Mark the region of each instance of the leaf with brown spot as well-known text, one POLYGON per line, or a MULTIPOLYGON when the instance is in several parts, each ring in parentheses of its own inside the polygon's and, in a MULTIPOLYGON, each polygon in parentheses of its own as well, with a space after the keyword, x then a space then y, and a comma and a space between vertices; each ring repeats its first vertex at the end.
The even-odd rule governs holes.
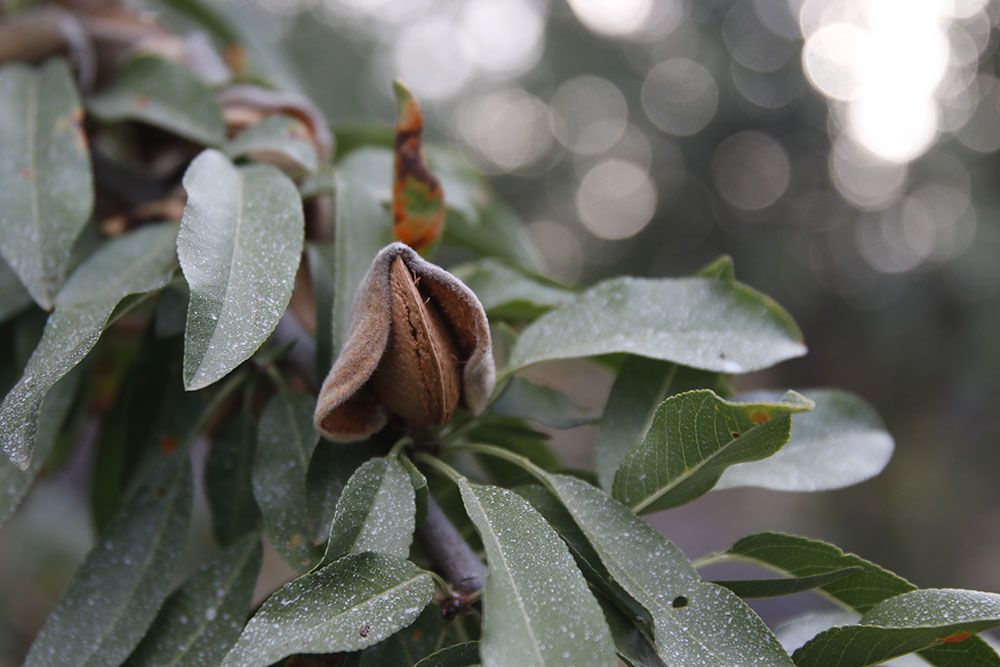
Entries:
POLYGON ((402 83, 396 81, 394 85, 398 104, 398 112, 395 142, 395 155, 392 210, 395 237, 418 251, 423 251, 435 244, 442 234, 446 214, 443 191, 439 181, 426 165, 421 142, 423 119, 419 104, 402 83))

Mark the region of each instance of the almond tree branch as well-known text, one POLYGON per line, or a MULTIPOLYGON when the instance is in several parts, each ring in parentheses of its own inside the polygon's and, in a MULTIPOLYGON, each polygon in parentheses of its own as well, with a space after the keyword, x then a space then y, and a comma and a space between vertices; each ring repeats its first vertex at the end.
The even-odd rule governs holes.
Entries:
POLYGON ((416 538, 435 566, 460 594, 468 595, 477 592, 484 586, 486 567, 459 532, 434 499, 429 493, 426 520, 416 528, 416 538))

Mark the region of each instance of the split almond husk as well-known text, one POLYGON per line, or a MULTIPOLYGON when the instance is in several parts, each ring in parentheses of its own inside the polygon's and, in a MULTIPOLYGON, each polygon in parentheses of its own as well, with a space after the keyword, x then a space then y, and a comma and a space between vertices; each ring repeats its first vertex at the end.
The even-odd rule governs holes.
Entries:
POLYGON ((356 293, 346 344, 321 387, 314 419, 316 429, 328 439, 340 442, 359 441, 379 431, 394 414, 411 432, 448 423, 458 405, 476 414, 483 409, 496 381, 487 316, 474 293, 450 273, 428 262, 405 244, 393 243, 379 252, 356 293))

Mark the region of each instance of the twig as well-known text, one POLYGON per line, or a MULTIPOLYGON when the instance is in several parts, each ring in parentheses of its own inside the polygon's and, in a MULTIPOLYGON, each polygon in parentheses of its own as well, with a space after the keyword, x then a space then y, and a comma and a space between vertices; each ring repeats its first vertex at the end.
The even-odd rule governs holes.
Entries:
POLYGON ((468 595, 480 590, 485 583, 486 567, 445 514, 432 496, 428 495, 427 515, 424 522, 416 528, 416 537, 422 547, 436 567, 460 594, 468 595))

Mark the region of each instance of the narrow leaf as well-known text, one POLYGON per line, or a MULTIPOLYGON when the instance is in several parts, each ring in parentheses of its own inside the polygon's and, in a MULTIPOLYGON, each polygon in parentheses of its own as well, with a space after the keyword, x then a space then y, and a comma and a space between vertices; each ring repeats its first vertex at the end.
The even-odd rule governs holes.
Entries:
POLYGON ((566 664, 610 665, 615 663, 613 644, 601 611, 568 550, 558 536, 526 501, 511 491, 497 487, 475 484, 461 478, 459 485, 466 510, 483 541, 489 567, 484 593, 484 626, 480 649, 484 665, 492 666, 511 665, 516 666, 566 664))
POLYGON ((413 667, 472 667, 480 665, 479 642, 472 641, 454 645, 441 649, 417 662, 413 667))
POLYGON ((328 653, 359 650, 374 645, 412 622, 431 600, 434 588, 431 576, 407 561, 383 554, 363 553, 346 557, 320 570, 303 576, 284 586, 267 599, 247 625, 243 633, 222 664, 231 667, 264 667, 294 653, 328 653))
POLYGON ((167 599, 146 636, 126 663, 129 667, 154 666, 214 667, 218 665, 240 634, 250 609, 251 599, 262 559, 262 551, 258 535, 248 535, 220 553, 203 567, 167 599))
MULTIPOLYGON (((777 533, 761 533, 746 537, 736 542, 725 554, 739 559, 753 561, 772 569, 794 576, 809 576, 826 573, 847 567, 861 567, 860 572, 822 586, 821 590, 843 606, 863 614, 871 610, 880 602, 901 594, 916 590, 916 586, 899 576, 873 563, 853 554, 846 553, 835 546, 818 540, 777 533)), ((919 653, 927 661, 940 667, 961 667, 972 664, 998 665, 996 652, 980 639, 972 638, 964 642, 925 649, 919 653)))
POLYGON ((318 167, 318 156, 308 128, 302 120, 283 114, 274 114, 244 131, 226 143, 222 150, 232 159, 247 157, 258 161, 281 166, 286 164, 294 170, 309 172, 314 172, 318 167))
POLYGON ((0 256, 0 323, 4 322, 23 310, 33 303, 32 297, 22 284, 17 275, 0 256))
POLYGON ((668 664, 740 665, 761 664, 791 666, 791 661, 768 628, 745 603, 727 589, 702 581, 685 556, 672 544, 623 505, 582 480, 564 475, 546 475, 545 480, 569 512, 598 555, 610 576, 650 613, 653 624, 653 634, 659 657, 668 664))
POLYGON ((363 651, 358 661, 358 667, 384 667, 388 665, 413 665, 443 645, 447 644, 454 624, 444 619, 440 608, 433 604, 427 606, 414 622, 381 642, 363 651))
POLYGON ((337 509, 331 526, 329 539, 323 559, 317 567, 322 567, 347 555, 365 552, 376 552, 404 558, 408 556, 415 525, 415 496, 410 477, 395 458, 375 458, 361 465, 350 478, 337 504, 337 509))
POLYGON ((629 667, 665 667, 650 639, 646 636, 635 622, 627 617, 616 607, 608 603, 602 603, 602 608, 612 634, 619 657, 629 667))
POLYGON ((212 146, 222 143, 225 138, 225 127, 220 108, 212 91, 188 69, 176 63, 156 56, 142 55, 128 62, 109 87, 89 100, 88 109, 98 119, 110 122, 129 120, 149 124, 201 144, 212 146))
POLYGON ((66 588, 31 648, 25 662, 28 667, 63 665, 120 665, 140 641, 170 591, 174 574, 179 563, 177 556, 187 542, 191 508, 192 487, 190 466, 186 457, 178 455, 154 466, 110 525, 106 535, 91 551, 66 588))
POLYGON ((528 243, 522 230, 524 223, 510 208, 494 200, 478 209, 478 216, 472 217, 450 212, 446 220, 444 238, 446 244, 470 249, 483 256, 501 258, 520 268, 529 271, 538 271, 540 260, 534 248, 528 243))
POLYGON ((592 422, 596 419, 595 413, 576 404, 564 394, 553 388, 518 377, 512 377, 500 397, 493 405, 493 413, 501 415, 527 418, 553 428, 562 429, 571 428, 592 422))
MULTIPOLYGON (((794 660, 801 667, 856 667, 880 663, 891 658, 941 644, 961 644, 977 633, 1000 625, 1000 594, 951 589, 927 589, 905 593, 878 603, 861 618, 859 624, 834 627, 816 636, 795 652, 794 660)), ((994 662, 1000 662, 1000 656, 995 656, 994 662)))
POLYGON ((772 300, 741 284, 716 278, 691 277, 676 279, 618 278, 603 282, 583 293, 572 302, 543 316, 523 332, 513 350, 508 372, 544 361, 624 352, 711 371, 738 373, 761 369, 806 353, 800 332, 791 317, 772 300))
MULTIPOLYGON (((778 453, 766 459, 734 465, 724 472, 715 488, 720 489, 748 486, 787 491, 819 491, 841 488, 862 482, 879 474, 891 458, 894 448, 893 439, 874 409, 859 397, 843 391, 824 389, 805 389, 804 393, 817 403, 814 411, 794 416, 790 441, 778 453)), ((755 393, 739 397, 742 400, 775 400, 776 394, 755 393)))
POLYGON ((212 516, 213 531, 218 542, 223 545, 231 544, 244 535, 257 529, 261 520, 261 514, 253 494, 253 474, 257 438, 256 425, 250 412, 250 405, 246 402, 241 413, 227 423, 211 443, 206 463, 205 474, 206 494, 212 516))
POLYGON ((174 245, 176 226, 170 223, 143 227, 106 243, 77 268, 58 295, 54 311, 48 319, 42 338, 29 360, 22 376, 0 405, 0 423, 4 424, 0 437, 4 453, 18 466, 25 470, 31 460, 40 406, 51 387, 83 359, 96 343, 118 303, 127 296, 155 290, 168 282, 176 264, 174 245))
POLYGON ((456 266, 451 271, 475 292, 490 317, 518 321, 531 320, 554 308, 568 304, 575 298, 575 294, 568 289, 532 278, 491 257, 456 266))
POLYGON ((671 397, 661 404, 643 441, 629 451, 615 476, 614 496, 637 512, 651 512, 685 503, 709 491, 727 467, 736 463, 762 459, 775 453, 787 442, 790 435, 792 414, 812 409, 811 400, 790 391, 779 402, 736 403, 723 400, 709 390, 696 390, 671 397))
POLYGON ((821 587, 861 571, 861 567, 847 567, 812 576, 769 579, 730 580, 716 581, 712 582, 729 589, 742 598, 759 598, 785 596, 821 587))
POLYGON ((39 305, 49 311, 68 268, 73 244, 90 217, 94 200, 93 184, 87 140, 82 129, 83 113, 70 70, 64 61, 54 59, 37 69, 15 63, 0 67, 0 170, 0 253, 39 305))
POLYGON ((415 525, 422 524, 427 514, 428 499, 429 492, 427 479, 419 469, 405 456, 401 456, 399 460, 404 469, 409 476, 414 491, 415 507, 415 525))
POLYGON ((330 529, 339 499, 351 476, 362 464, 373 457, 384 455, 386 448, 370 441, 357 443, 343 444, 325 442, 316 448, 310 461, 306 479, 306 491, 309 510, 310 524, 315 526, 314 541, 320 544, 327 542, 330 529))
POLYGON ((334 263, 333 347, 335 355, 344 343, 355 294, 373 259, 380 249, 392 240, 391 219, 383 203, 389 200, 391 191, 392 154, 386 150, 363 149, 353 153, 341 163, 336 175, 336 197, 334 263))
POLYGON ((303 245, 304 221, 301 200, 293 183, 277 169, 263 164, 237 168, 220 152, 207 149, 192 162, 182 180, 188 196, 177 241, 178 258, 191 291, 185 334, 184 375, 186 389, 195 390, 214 383, 252 355, 271 334, 289 301, 303 245))
POLYGON ((276 550, 296 570, 305 572, 322 554, 312 541, 313 532, 307 508, 306 479, 309 462, 319 437, 312 427, 313 401, 309 396, 281 391, 268 404, 259 420, 257 447, 252 479, 254 495, 261 510, 264 525, 276 550))
POLYGON ((433 246, 441 235, 445 219, 444 193, 438 180, 426 165, 421 142, 423 119, 419 104, 402 83, 396 81, 394 86, 398 107, 396 128, 393 191, 393 229, 395 238, 421 252, 433 246))
POLYGON ((45 414, 45 419, 39 422, 35 438, 35 453, 27 470, 22 470, 5 458, 0 458, 0 526, 13 515, 28 492, 55 444, 61 428, 72 408, 81 379, 81 369, 69 374, 57 382, 48 393, 42 405, 41 412, 45 414))
POLYGON ((675 364, 654 359, 629 355, 623 363, 613 384, 605 406, 595 451, 596 469, 602 488, 608 491, 612 490, 615 474, 629 450, 640 441, 651 425, 657 407, 662 400, 678 368, 675 364))

